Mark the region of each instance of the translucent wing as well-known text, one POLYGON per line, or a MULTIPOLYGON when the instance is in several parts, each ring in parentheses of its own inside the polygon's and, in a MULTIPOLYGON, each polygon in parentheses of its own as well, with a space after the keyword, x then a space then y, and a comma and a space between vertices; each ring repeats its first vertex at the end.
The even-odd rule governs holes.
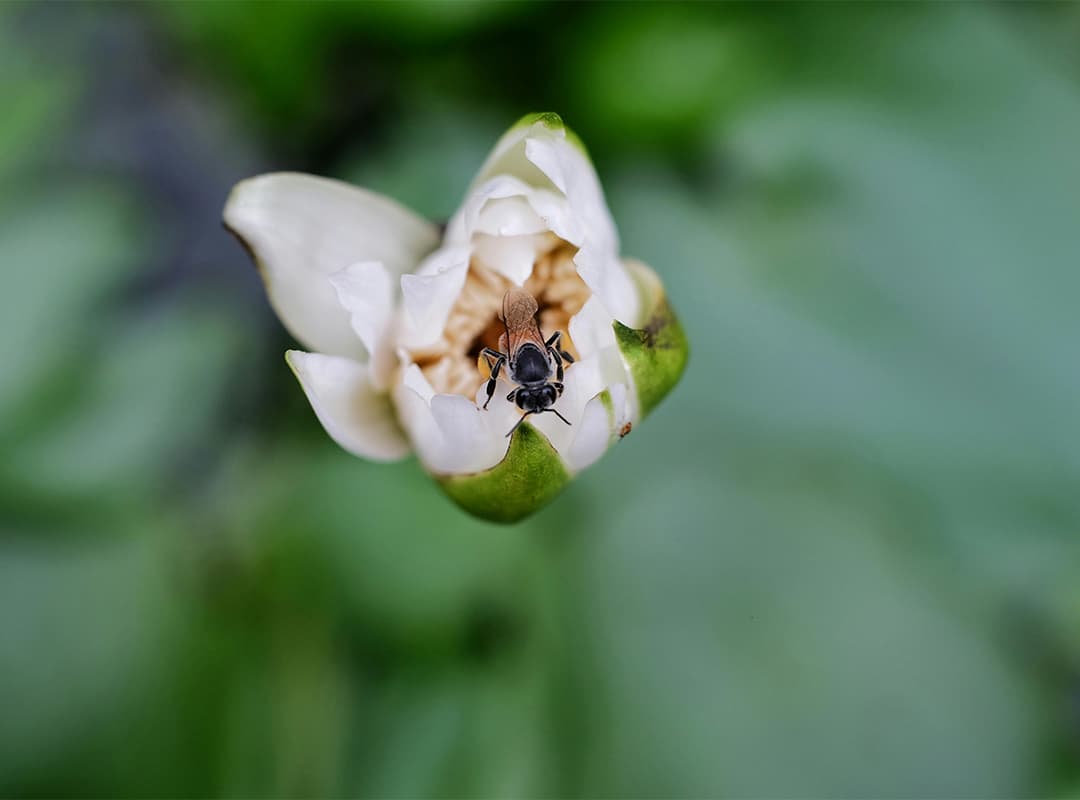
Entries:
POLYGON ((503 300, 503 319, 510 332, 535 324, 535 315, 538 309, 538 305, 534 297, 525 289, 518 287, 511 287, 505 294, 503 300))
POLYGON ((545 346, 540 330, 535 318, 538 308, 535 298, 527 291, 519 287, 511 287, 504 296, 502 314, 507 331, 508 343, 508 355, 512 355, 523 343, 532 342, 543 350, 545 346))

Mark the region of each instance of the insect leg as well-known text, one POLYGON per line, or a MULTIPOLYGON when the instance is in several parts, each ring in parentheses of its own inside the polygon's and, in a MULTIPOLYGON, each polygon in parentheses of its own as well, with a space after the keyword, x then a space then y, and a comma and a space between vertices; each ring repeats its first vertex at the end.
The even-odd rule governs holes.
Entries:
POLYGON ((552 357, 556 363, 556 377, 557 381, 562 382, 564 375, 563 364, 562 359, 557 349, 549 347, 548 352, 552 357))
POLYGON ((558 396, 561 396, 564 390, 564 384, 559 381, 555 381, 550 384, 556 389, 558 396))
POLYGON ((499 372, 505 362, 505 356, 486 347, 482 353, 484 356, 489 358, 494 354, 496 358, 488 381, 486 385, 486 392, 487 396, 482 408, 486 410, 494 393, 497 383, 499 372))
POLYGON ((553 354, 557 353, 558 356, 568 364, 572 364, 576 361, 571 354, 560 348, 562 333, 561 331, 555 331, 547 341, 546 344, 550 351, 554 351, 553 354))
POLYGON ((518 389, 515 388, 508 393, 506 397, 506 401, 515 402, 518 389))
POLYGON ((482 355, 490 359, 506 358, 506 354, 488 347, 484 347, 481 351, 481 355, 482 355))

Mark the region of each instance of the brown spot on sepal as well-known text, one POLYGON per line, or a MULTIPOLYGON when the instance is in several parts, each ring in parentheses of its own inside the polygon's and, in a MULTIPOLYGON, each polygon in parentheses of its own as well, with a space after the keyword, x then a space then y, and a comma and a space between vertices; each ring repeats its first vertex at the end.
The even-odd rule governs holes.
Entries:
POLYGON ((664 349, 669 349, 673 347, 673 343, 664 337, 659 336, 660 333, 669 322, 671 317, 667 314, 657 313, 652 316, 644 327, 640 330, 642 342, 647 346, 651 348, 664 349))

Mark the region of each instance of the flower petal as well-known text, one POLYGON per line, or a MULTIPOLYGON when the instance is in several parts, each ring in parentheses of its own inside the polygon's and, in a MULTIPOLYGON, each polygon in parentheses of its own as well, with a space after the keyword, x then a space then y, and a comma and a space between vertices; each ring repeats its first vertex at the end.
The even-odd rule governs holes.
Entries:
MULTIPOLYGON (((494 177, 501 175, 514 176, 533 186, 555 188, 555 184, 525 156, 525 141, 531 135, 535 136, 546 128, 566 132, 565 126, 560 117, 554 113, 528 114, 514 124, 498 141, 477 174, 471 186, 474 189, 494 177)), ((579 140, 574 136, 575 144, 585 151, 579 140)))
POLYGON ((362 358, 365 352, 350 323, 350 313, 341 306, 327 277, 357 262, 379 262, 394 277, 414 268, 439 242, 438 228, 389 199, 338 181, 297 173, 272 173, 242 181, 232 190, 224 211, 225 225, 242 241, 256 261, 263 276, 271 304, 290 333, 306 347, 324 353, 362 358))
POLYGON ((496 424, 496 419, 502 415, 483 410, 467 397, 455 394, 438 394, 431 401, 432 414, 443 436, 443 447, 442 462, 446 467, 445 472, 457 474, 477 472, 490 468, 502 460, 510 443, 506 435, 513 423, 502 425, 496 424))
POLYGON ((504 458, 509 444, 506 434, 517 420, 513 407, 505 403, 493 403, 488 411, 481 410, 473 400, 460 395, 436 394, 418 366, 413 363, 404 369, 401 383, 395 390, 395 398, 400 418, 416 447, 418 456, 429 471, 438 475, 480 472, 494 466, 504 458))
POLYGON ((594 247, 587 243, 581 247, 573 259, 579 275, 593 293, 601 302, 611 317, 630 326, 640 325, 642 320, 642 311, 640 294, 633 280, 622 263, 616 255, 602 248, 594 247))
POLYGON ((547 226, 524 196, 510 196, 486 203, 481 210, 476 221, 475 228, 476 232, 493 236, 506 237, 541 233, 547 230, 547 226))
POLYGON ((616 341, 612 327, 612 317, 594 295, 585 304, 578 313, 569 320, 568 333, 582 359, 615 345, 616 341))
POLYGON ((349 313, 352 328, 369 355, 373 383, 378 390, 385 391, 388 387, 395 360, 390 332, 394 309, 395 287, 391 275, 381 262, 359 262, 331 275, 329 280, 337 295, 339 302, 349 313))
POLYGON ((405 313, 402 343, 409 347, 421 347, 437 341, 441 335, 452 307, 464 284, 468 268, 470 255, 468 247, 447 247, 435 252, 420 266, 415 274, 403 275, 400 280, 405 313))
POLYGON ((410 452, 409 444, 398 425, 388 396, 374 390, 367 365, 339 356, 291 350, 286 353, 286 360, 302 386, 319 420, 330 436, 342 447, 353 454, 377 461, 400 460, 410 452))
POLYGON ((631 411, 626 384, 618 383, 593 397, 585 407, 572 442, 563 456, 571 470, 577 472, 595 463, 606 451, 610 445, 629 432, 631 411))
POLYGON ((618 347, 632 376, 637 398, 640 418, 650 412, 676 384, 684 371, 688 358, 688 342, 682 327, 668 302, 659 279, 652 270, 640 262, 627 260, 626 266, 636 278, 645 298, 645 306, 648 310, 644 325, 638 329, 630 328, 617 321, 613 325, 618 347))
MULTIPOLYGON (((473 190, 499 175, 512 176, 531 186, 544 189, 554 188, 566 197, 581 226, 595 245, 617 253, 619 244, 616 228, 606 205, 599 179, 583 145, 556 113, 540 113, 526 116, 503 135, 473 181, 473 190)), ((579 241, 564 236, 567 240, 580 245, 579 241)))
POLYGON ((547 235, 492 236, 481 234, 476 237, 474 243, 476 256, 485 266, 509 279, 519 286, 524 285, 531 275, 538 255, 551 247, 550 240, 547 235))
POLYGON ((620 248, 615 225, 607 206, 599 179, 587 155, 567 140, 565 129, 554 130, 542 125, 539 131, 525 139, 525 156, 549 178, 566 197, 575 216, 585 230, 586 242, 597 248, 616 254, 620 248))
MULTIPOLYGON (((580 248, 574 261, 582 278, 614 318, 631 327, 641 324, 643 310, 633 281, 618 258, 619 242, 616 228, 608 209, 598 177, 581 143, 554 113, 526 116, 501 138, 474 181, 472 193, 506 197, 509 188, 497 182, 512 179, 544 194, 534 199, 521 189, 536 212, 557 235, 580 248), (552 187, 566 199, 564 210, 550 201, 552 187)), ((464 233, 468 234, 473 228, 465 218, 464 233)))
POLYGON ((604 390, 605 386, 601 369, 601 359, 596 355, 589 358, 580 360, 567 368, 564 380, 564 391, 554 406, 571 424, 567 425, 554 414, 546 413, 530 417, 531 424, 546 436, 559 453, 565 455, 570 447, 587 404, 595 395, 604 390))

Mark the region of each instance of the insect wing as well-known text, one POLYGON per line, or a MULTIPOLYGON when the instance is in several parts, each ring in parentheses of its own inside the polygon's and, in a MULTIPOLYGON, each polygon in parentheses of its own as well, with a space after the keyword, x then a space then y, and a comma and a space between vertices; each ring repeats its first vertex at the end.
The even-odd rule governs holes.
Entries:
POLYGON ((503 305, 503 318, 507 332, 507 353, 512 355, 525 343, 530 342, 538 346, 541 350, 545 350, 545 344, 535 318, 538 308, 537 302, 529 292, 519 287, 513 287, 504 294, 503 305))

